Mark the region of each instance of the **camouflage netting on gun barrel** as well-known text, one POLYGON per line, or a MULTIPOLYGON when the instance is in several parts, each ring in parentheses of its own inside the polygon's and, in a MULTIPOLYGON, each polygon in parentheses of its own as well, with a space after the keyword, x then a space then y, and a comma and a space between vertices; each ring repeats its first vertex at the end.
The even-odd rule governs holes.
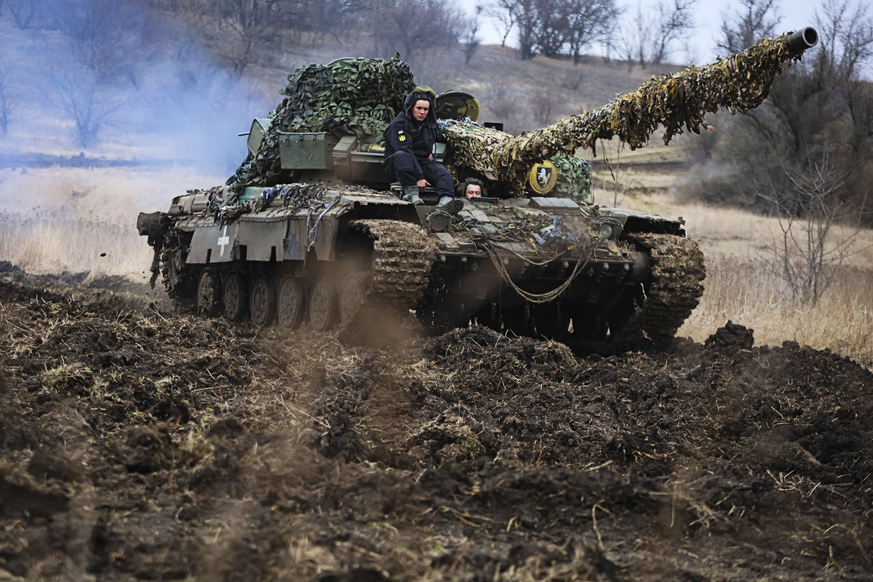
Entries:
POLYGON ((667 144, 674 135, 683 133, 683 128, 699 134, 701 126, 709 130, 704 120, 704 114, 723 108, 744 113, 760 105, 769 94, 774 79, 786 64, 799 59, 800 55, 789 48, 788 33, 775 39, 765 39, 747 50, 703 67, 693 66, 686 68, 683 72, 654 77, 637 90, 617 97, 607 105, 535 131, 517 136, 482 127, 449 126, 444 128, 443 135, 454 152, 454 167, 470 167, 492 180, 509 181, 515 194, 522 193, 524 177, 531 165, 559 153, 573 154, 577 148, 589 148, 596 154, 596 140, 617 137, 633 149, 644 146, 660 124, 667 128, 663 138, 667 144))
POLYGON ((360 58, 341 59, 326 65, 314 64, 299 68, 289 76, 289 83, 281 93, 286 96, 271 116, 272 123, 256 155, 249 155, 234 175, 226 182, 238 191, 248 186, 272 186, 282 179, 279 148, 279 132, 330 131, 347 125, 361 139, 381 134, 402 107, 404 98, 414 87, 413 76, 407 64, 396 55, 389 60, 360 58))

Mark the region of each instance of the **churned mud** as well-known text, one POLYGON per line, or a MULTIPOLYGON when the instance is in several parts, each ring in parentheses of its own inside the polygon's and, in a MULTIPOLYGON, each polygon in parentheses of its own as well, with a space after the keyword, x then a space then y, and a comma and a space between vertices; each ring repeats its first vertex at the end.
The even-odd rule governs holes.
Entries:
POLYGON ((390 352, 343 346, 331 335, 299 332, 290 336, 181 315, 134 294, 66 286, 65 281, 37 279, 7 267, 0 284, 0 580, 312 580, 324 582, 402 580, 869 580, 873 573, 873 375, 842 356, 786 343, 778 347, 754 346, 753 331, 728 323, 703 345, 680 339, 661 351, 579 358, 561 344, 504 336, 477 326, 433 338, 414 338, 390 352))

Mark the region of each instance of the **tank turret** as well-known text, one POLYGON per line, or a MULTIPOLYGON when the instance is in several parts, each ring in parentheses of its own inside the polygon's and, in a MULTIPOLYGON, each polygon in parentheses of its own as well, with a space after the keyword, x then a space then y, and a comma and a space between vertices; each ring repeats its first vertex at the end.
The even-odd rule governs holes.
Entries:
POLYGON ((644 146, 659 124, 666 128, 664 141, 685 130, 699 133, 705 114, 721 108, 746 112, 766 99, 776 74, 818 40, 813 28, 762 42, 712 64, 662 76, 600 108, 516 137, 477 121, 478 101, 463 92, 452 92, 437 100, 445 143, 434 155, 443 158, 458 182, 476 177, 487 195, 467 200, 457 214, 446 213, 426 191, 420 207, 401 200, 382 173, 380 135, 415 84, 406 64, 399 60, 347 59, 301 68, 289 77, 284 100, 270 116, 254 120, 248 136, 249 157, 223 187, 192 191, 173 199, 168 211, 139 215, 138 228, 154 248, 153 281, 159 275, 179 306, 206 315, 292 330, 304 323, 321 332, 340 326, 344 339, 386 339, 390 318, 400 324, 413 312, 425 329, 440 331, 473 321, 500 330, 560 340, 582 351, 623 349, 670 338, 698 303, 705 274, 702 254, 679 220, 628 210, 593 206, 587 202, 588 166, 573 155, 578 148, 594 148, 596 140, 617 137, 633 148, 644 146))

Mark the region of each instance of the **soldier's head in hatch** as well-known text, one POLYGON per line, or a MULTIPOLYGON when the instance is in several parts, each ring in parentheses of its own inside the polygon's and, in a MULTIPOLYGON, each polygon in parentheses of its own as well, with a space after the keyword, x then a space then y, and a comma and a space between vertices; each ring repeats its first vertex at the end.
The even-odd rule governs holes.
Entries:
POLYGON ((456 191, 458 197, 462 196, 468 199, 477 198, 486 195, 483 182, 479 179, 471 178, 459 185, 456 191))

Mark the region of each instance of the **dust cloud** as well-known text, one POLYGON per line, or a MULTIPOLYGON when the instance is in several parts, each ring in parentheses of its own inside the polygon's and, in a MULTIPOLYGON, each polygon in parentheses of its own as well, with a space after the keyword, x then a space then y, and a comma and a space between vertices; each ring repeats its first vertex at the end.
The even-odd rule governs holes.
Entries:
POLYGON ((166 21, 138 1, 62 0, 50 3, 34 2, 30 22, 6 9, 0 12, 0 91, 8 97, 8 131, 0 134, 0 223, 4 226, 0 241, 0 258, 36 272, 77 271, 130 275, 148 268, 151 253, 134 229, 137 212, 167 209, 171 199, 189 189, 221 185, 246 156, 245 138, 237 135, 248 130, 252 117, 264 115, 279 100, 275 90, 262 90, 212 58, 194 33, 178 22, 166 21))

